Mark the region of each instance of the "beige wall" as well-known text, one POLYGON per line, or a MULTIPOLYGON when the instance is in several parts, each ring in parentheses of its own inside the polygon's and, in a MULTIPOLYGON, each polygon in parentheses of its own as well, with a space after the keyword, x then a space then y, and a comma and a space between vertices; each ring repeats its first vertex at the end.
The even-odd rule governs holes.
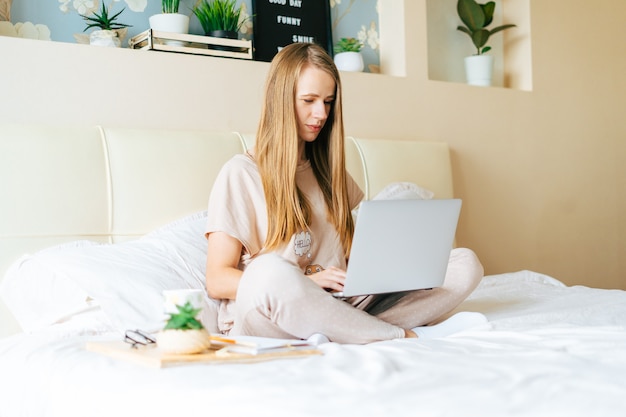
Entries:
MULTIPOLYGON (((595 0, 592 5, 581 0, 530 0, 532 47, 532 91, 470 87, 463 84, 428 80, 425 0, 404 0, 404 6, 406 50, 406 72, 406 77, 344 73, 346 129, 349 134, 362 137, 405 138, 445 141, 451 145, 457 197, 465 199, 457 242, 477 251, 489 274, 528 269, 548 274, 570 284, 626 289, 626 220, 626 164, 621 163, 626 155, 626 3, 622 0, 595 0)), ((0 95, 0 122, 102 124, 120 126, 193 127, 255 131, 266 63, 162 53, 107 49, 78 45, 0 38, 0 95)))

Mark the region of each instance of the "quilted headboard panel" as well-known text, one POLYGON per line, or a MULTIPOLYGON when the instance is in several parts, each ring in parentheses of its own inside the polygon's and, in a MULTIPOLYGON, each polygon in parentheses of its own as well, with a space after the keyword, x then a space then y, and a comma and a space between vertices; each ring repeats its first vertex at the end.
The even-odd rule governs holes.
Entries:
POLYGON ((441 142, 435 142, 408 140, 393 140, 348 138, 347 149, 352 151, 347 154, 347 164, 350 171, 365 193, 367 199, 371 199, 387 185, 392 182, 404 181, 411 182, 434 192, 436 198, 444 199, 453 197, 452 172, 448 144, 441 142), (358 156, 352 153, 358 151, 358 156))
POLYGON ((188 131, 169 131, 165 130, 153 131, 147 134, 146 130, 116 129, 104 128, 104 138, 107 149, 108 162, 112 192, 110 198, 111 225, 110 230, 114 241, 140 236, 157 227, 185 215, 206 209, 210 191, 214 180, 221 166, 234 155, 245 151, 245 145, 238 133, 224 132, 188 131))
POLYGON ((3 157, 0 166, 0 194, 2 198, 2 214, 0 218, 0 230, 3 236, 19 236, 60 235, 68 233, 83 235, 98 235, 107 233, 107 219, 104 214, 107 206, 108 185, 102 138, 98 128, 83 128, 69 129, 33 127, 28 129, 9 126, 1 129, 0 153, 3 157))

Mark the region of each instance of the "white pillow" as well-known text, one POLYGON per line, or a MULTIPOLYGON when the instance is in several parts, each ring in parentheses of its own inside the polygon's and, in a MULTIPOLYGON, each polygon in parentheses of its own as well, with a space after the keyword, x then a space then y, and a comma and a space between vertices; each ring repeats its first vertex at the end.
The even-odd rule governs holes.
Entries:
POLYGON ((407 182, 395 182, 389 184, 374 197, 373 200, 382 200, 405 199, 415 199, 428 200, 434 198, 434 193, 413 183, 407 182))
MULTIPOLYGON (((25 278, 27 283, 19 291, 33 291, 38 283, 46 282, 50 303, 41 303, 41 297, 33 302, 23 299, 19 301, 25 304, 15 311, 15 291, 5 294, 9 307, 25 329, 33 329, 62 318, 60 314, 65 308, 49 308, 57 300, 67 304, 68 311, 82 304, 87 296, 97 302, 112 324, 119 331, 136 328, 148 331, 155 331, 163 327, 164 320, 162 291, 168 289, 204 289, 207 244, 204 234, 207 212, 201 212, 172 223, 137 240, 118 244, 65 246, 54 250, 45 250, 37 253, 13 268, 14 277, 8 277, 15 290, 25 278), (46 320, 37 320, 22 310, 36 310, 46 320), (36 270, 21 269, 30 262, 37 265, 36 270)), ((217 318, 218 302, 206 296, 200 319, 210 332, 217 331, 217 318)))
MULTIPOLYGON (((421 187, 413 183, 407 182, 395 182, 387 185, 377 194, 373 198, 373 200, 382 200, 405 199, 415 199, 428 200, 433 198, 434 194, 432 191, 421 187)), ((358 214, 358 205, 357 208, 353 209, 352 214, 355 221, 358 214)))
POLYGON ((89 241, 77 241, 66 244, 60 245, 43 250, 34 255, 24 255, 12 264, 7 271, 0 287, 0 293, 7 306, 25 332, 30 332, 41 329, 65 318, 92 308, 97 304, 87 293, 66 277, 58 274, 49 268, 47 264, 39 261, 39 255, 48 252, 52 254, 62 252, 67 249, 98 245, 98 243, 89 241))

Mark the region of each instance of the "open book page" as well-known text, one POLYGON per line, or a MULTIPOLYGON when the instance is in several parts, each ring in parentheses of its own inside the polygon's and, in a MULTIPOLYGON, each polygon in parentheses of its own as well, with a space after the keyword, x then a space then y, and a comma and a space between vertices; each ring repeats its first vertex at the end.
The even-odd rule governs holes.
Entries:
POLYGON ((282 339, 262 337, 252 336, 230 336, 222 338, 222 337, 211 337, 211 345, 220 348, 225 352, 255 354, 306 349, 316 349, 316 345, 305 340, 295 339, 282 339))

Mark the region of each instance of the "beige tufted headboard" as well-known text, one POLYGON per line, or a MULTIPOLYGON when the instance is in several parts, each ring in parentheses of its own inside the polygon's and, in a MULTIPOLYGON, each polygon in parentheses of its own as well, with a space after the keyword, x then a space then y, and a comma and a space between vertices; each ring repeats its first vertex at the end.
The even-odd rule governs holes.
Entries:
MULTIPOLYGON (((100 242, 115 243, 139 237, 171 221, 205 209, 212 184, 222 164, 233 155, 244 151, 253 144, 253 136, 234 132, 179 130, 126 129, 103 127, 55 127, 0 125, 0 280, 10 264, 23 254, 70 241, 87 239, 100 242)), ((370 199, 391 181, 410 181, 435 192, 435 198, 453 197, 452 178, 448 148, 446 143, 408 140, 360 139, 348 137, 346 143, 348 169, 370 199)), ((0 337, 20 330, 5 306, 0 301, 0 337)))

